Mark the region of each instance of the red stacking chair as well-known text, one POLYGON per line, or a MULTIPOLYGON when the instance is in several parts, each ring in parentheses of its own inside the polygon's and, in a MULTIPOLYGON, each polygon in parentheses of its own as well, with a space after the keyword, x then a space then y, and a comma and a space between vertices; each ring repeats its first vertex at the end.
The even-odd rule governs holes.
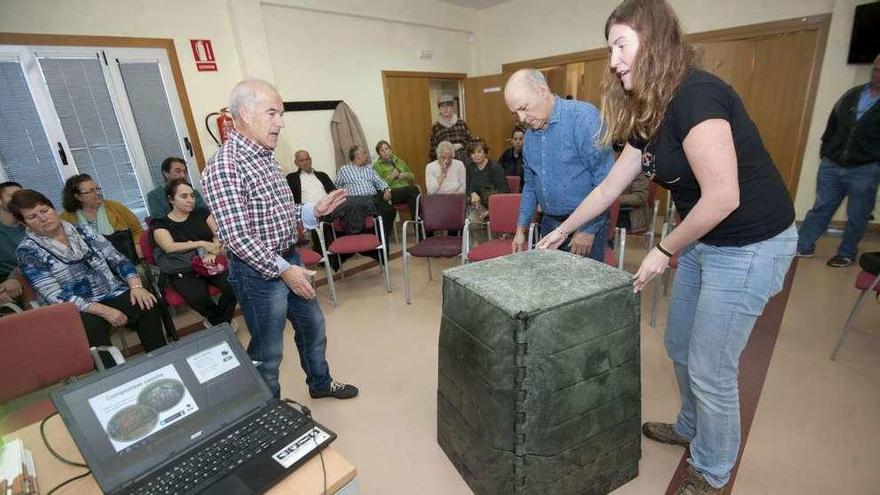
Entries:
MULTIPOLYGON (((382 219, 380 215, 371 215, 364 218, 364 233, 358 234, 337 236, 336 232, 344 231, 340 219, 333 220, 333 233, 334 239, 328 244, 323 235, 325 222, 321 222, 316 230, 318 234, 326 273, 332 296, 334 307, 338 304, 333 282, 332 271, 329 262, 329 257, 333 255, 350 254, 376 250, 381 258, 379 265, 380 271, 383 272, 386 292, 391 292, 388 264, 387 244, 384 234, 382 219)), ((342 267, 342 260, 340 256, 338 265, 342 267)), ((344 276, 344 271, 340 270, 340 274, 344 276)))
POLYGON ((521 178, 518 176, 506 176, 506 180, 508 185, 508 191, 511 193, 521 193, 521 178))
POLYGON ((853 325, 854 321, 864 302, 868 294, 874 292, 880 296, 880 277, 862 269, 856 278, 854 286, 861 291, 846 321, 841 334, 838 339, 832 352, 830 359, 835 360, 838 353, 842 347, 853 325))
MULTIPOLYGON (((160 289, 158 281, 159 270, 154 255, 150 229, 148 228, 142 234, 139 241, 141 252, 149 269, 147 271, 154 293, 161 296, 163 302, 171 307, 178 307, 186 304, 185 300, 176 290, 169 286, 160 289)), ((210 296, 219 296, 222 292, 216 287, 209 284, 208 288, 210 296)))
MULTIPOLYGON (((658 188, 657 184, 651 180, 648 187, 648 193, 647 204, 652 206, 652 211, 651 220, 649 224, 646 228, 630 230, 629 234, 636 235, 644 235, 646 242, 646 249, 649 250, 653 247, 654 242, 656 225, 659 209, 659 199, 657 198, 658 188)), ((635 209, 632 207, 626 206, 622 206, 621 210, 626 211, 635 209)))
POLYGON ((459 256, 463 264, 467 258, 468 234, 469 222, 466 217, 466 197, 462 194, 436 194, 434 195, 419 195, 417 202, 419 215, 417 219, 404 222, 402 246, 403 272, 405 287, 406 303, 410 304, 410 289, 408 273, 408 261, 410 256, 427 258, 427 264, 429 280, 432 280, 430 258, 450 258, 459 256), (413 224, 422 234, 422 240, 410 248, 407 243, 407 224, 413 224), (426 237, 426 231, 434 232, 439 231, 459 231, 462 235, 454 236, 442 236, 426 237))
MULTIPOLYGON (((489 236, 489 240, 469 250, 467 256, 469 261, 481 261, 510 254, 512 250, 511 239, 501 238, 492 239, 493 234, 516 234, 521 194, 492 194, 488 199, 489 222, 487 222, 489 236)), ((531 249, 531 243, 527 242, 522 245, 521 250, 531 249)), ((512 177, 518 179, 518 177, 508 176, 508 180, 512 177)))
MULTIPOLYGON (((0 360, 0 403, 5 403, 59 383, 68 378, 85 374, 104 367, 101 360, 89 345, 79 312, 74 303, 61 303, 37 308, 0 318, 0 339, 3 349, 3 356, 0 360)), ((0 419, 0 435, 39 421, 56 410, 48 396, 43 400, 26 405, 0 419)), ((101 350, 109 351, 117 363, 125 362, 116 347, 102 347, 101 350)))

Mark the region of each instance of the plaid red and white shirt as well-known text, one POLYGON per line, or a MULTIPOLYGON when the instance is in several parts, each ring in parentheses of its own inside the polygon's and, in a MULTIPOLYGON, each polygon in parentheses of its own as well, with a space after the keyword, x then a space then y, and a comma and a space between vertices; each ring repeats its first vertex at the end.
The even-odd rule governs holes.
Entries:
POLYGON ((218 237, 232 253, 268 279, 278 278, 289 265, 280 255, 296 243, 296 224, 305 221, 306 228, 313 228, 316 223, 312 205, 301 205, 295 204, 291 191, 279 165, 273 156, 273 150, 262 146, 234 130, 209 161, 202 174, 201 181, 204 197, 218 225, 218 237))

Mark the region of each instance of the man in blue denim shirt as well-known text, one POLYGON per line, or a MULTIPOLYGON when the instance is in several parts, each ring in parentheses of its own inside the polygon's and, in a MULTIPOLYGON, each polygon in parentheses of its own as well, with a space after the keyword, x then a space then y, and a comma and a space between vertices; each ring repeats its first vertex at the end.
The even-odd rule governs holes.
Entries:
MULTIPOLYGON (((614 162, 612 148, 596 146, 596 138, 601 128, 601 118, 597 109, 588 103, 563 99, 552 94, 543 75, 535 69, 523 69, 513 74, 505 86, 505 103, 528 128, 523 147, 525 183, 522 192, 517 231, 513 241, 513 252, 519 251, 524 241, 525 232, 538 204, 543 212, 541 228, 545 233, 555 229, 606 176, 614 162)), ((579 255, 585 255, 597 261, 603 261, 607 234, 607 215, 601 215, 573 234, 560 248, 579 255)))

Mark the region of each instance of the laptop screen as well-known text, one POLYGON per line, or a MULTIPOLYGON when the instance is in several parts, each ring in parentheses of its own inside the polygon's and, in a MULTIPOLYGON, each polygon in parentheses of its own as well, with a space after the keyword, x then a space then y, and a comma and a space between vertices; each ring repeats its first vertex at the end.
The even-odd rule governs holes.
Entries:
POLYGON ((264 406, 271 398, 271 394, 228 324, 224 324, 188 337, 156 351, 131 360, 123 365, 73 383, 51 395, 71 434, 99 484, 105 492, 110 492, 141 476, 251 412, 264 406))

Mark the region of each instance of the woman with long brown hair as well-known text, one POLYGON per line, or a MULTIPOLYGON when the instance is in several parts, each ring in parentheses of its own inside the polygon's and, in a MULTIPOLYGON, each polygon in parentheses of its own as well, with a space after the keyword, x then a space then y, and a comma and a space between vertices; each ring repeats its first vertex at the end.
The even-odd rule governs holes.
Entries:
POLYGON ((740 355, 767 301, 781 289, 797 243, 792 200, 742 101, 730 86, 713 75, 696 68, 692 48, 685 42, 675 13, 664 0, 626 0, 614 10, 606 22, 605 33, 610 51, 610 68, 603 81, 602 113, 607 127, 600 139, 606 143, 627 143, 609 175, 562 224, 539 243, 538 248, 553 248, 563 241, 567 234, 606 210, 640 172, 670 191, 683 221, 647 254, 633 278, 634 291, 641 291, 649 281, 666 270, 670 258, 677 256, 679 261, 667 321, 665 345, 674 367, 683 405, 674 424, 645 422, 642 432, 651 440, 690 447, 689 473, 677 494, 720 493, 737 458, 740 442, 740 424, 737 378, 740 355))

